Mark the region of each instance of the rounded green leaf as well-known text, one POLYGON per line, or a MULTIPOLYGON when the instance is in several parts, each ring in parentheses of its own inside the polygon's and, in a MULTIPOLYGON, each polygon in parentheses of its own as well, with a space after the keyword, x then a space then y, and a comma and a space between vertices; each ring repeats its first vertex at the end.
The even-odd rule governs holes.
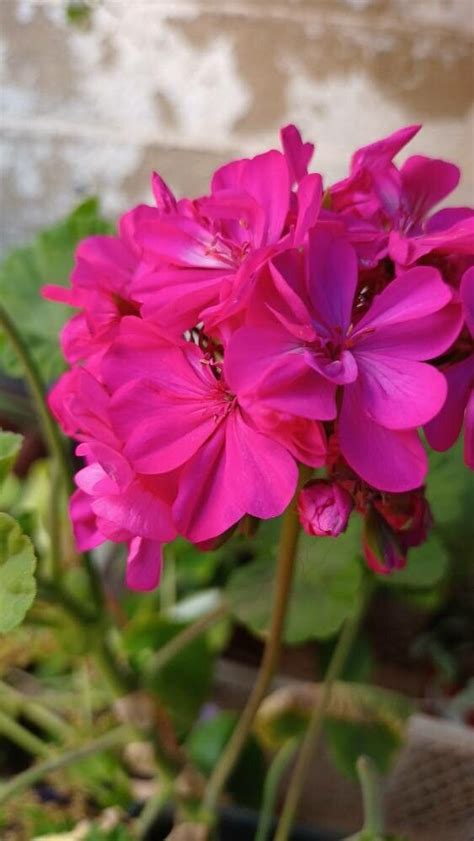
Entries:
MULTIPOLYGON (((294 580, 285 627, 284 638, 287 643, 296 644, 309 639, 330 637, 338 631, 344 621, 353 611, 361 580, 361 568, 356 558, 358 549, 360 523, 354 518, 348 533, 336 538, 317 538, 301 535, 294 580)), ((241 622, 257 633, 265 632, 269 626, 272 602, 272 595, 276 574, 276 562, 268 550, 268 554, 236 570, 228 581, 227 592, 232 612, 241 622)))
POLYGON ((22 622, 35 597, 36 587, 34 576, 36 561, 32 543, 28 537, 23 534, 17 522, 7 514, 0 513, 0 633, 7 633, 22 622))

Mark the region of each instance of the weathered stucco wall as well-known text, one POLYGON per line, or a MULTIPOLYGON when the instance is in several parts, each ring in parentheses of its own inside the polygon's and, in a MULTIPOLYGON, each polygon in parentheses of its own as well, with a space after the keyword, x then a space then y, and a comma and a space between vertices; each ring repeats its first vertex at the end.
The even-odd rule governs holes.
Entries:
POLYGON ((33 230, 65 213, 82 195, 100 194, 108 214, 114 215, 134 202, 148 198, 149 171, 156 167, 179 192, 205 191, 211 169, 235 153, 254 152, 276 143, 279 126, 293 120, 318 144, 315 165, 331 180, 343 175, 351 150, 406 123, 422 121, 426 127, 410 149, 457 161, 464 169, 464 179, 455 199, 462 204, 472 201, 474 182, 473 150, 473 0, 153 0, 93 0, 95 6, 88 27, 71 26, 65 19, 66 0, 1 0, 0 58, 2 81, 0 168, 2 179, 2 247, 25 240, 33 230))

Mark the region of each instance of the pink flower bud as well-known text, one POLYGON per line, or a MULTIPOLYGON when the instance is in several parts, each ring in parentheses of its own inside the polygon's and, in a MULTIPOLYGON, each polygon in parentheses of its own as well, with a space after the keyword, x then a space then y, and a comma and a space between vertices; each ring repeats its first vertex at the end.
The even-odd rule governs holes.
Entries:
POLYGON ((337 483, 323 480, 315 480, 307 484, 299 494, 297 506, 300 521, 304 530, 311 536, 327 536, 336 537, 346 530, 350 515, 354 504, 350 493, 337 483))
POLYGON ((389 574, 395 570, 402 569, 406 564, 406 554, 399 536, 393 529, 386 520, 375 508, 371 506, 365 518, 362 543, 364 556, 368 566, 375 572, 379 574, 389 574))

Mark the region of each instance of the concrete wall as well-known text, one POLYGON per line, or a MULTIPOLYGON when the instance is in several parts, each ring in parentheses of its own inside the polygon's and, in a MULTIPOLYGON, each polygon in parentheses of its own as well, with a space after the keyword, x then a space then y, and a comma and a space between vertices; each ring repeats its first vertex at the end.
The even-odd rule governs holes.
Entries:
POLYGON ((211 169, 235 154, 254 153, 278 142, 277 129, 291 119, 318 143, 315 164, 331 180, 343 175, 351 150, 402 125, 422 121, 425 131, 412 143, 411 150, 451 159, 462 165, 465 175, 456 197, 458 203, 472 202, 474 181, 473 150, 473 100, 474 72, 472 44, 474 0, 161 0, 91 0, 94 7, 88 26, 72 26, 65 18, 66 0, 0 0, 1 125, 2 135, 0 150, 2 247, 23 241, 36 229, 62 215, 83 195, 100 194, 107 213, 112 216, 149 195, 149 172, 156 167, 180 193, 205 191, 211 169))

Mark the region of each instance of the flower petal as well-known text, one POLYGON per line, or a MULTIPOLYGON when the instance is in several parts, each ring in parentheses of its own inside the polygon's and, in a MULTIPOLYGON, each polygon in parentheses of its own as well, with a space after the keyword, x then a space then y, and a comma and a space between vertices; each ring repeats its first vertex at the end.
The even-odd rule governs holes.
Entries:
POLYGON ((359 370, 360 396, 365 411, 372 420, 390 429, 407 429, 416 427, 426 423, 437 414, 444 402, 447 392, 446 380, 440 372, 432 366, 422 362, 385 356, 380 353, 357 353, 356 357, 359 370))
POLYGON ((316 228, 310 232, 308 250, 308 290, 315 311, 320 322, 330 331, 338 327, 345 335, 350 324, 353 300, 357 283, 357 260, 355 252, 345 236, 339 236, 322 228, 316 228))
POLYGON ((127 557, 126 580, 127 585, 130 589, 138 591, 149 591, 155 589, 158 585, 160 580, 162 567, 162 548, 161 544, 154 541, 147 540, 140 537, 136 537, 131 540, 127 557))
POLYGON ((423 484, 428 467, 427 456, 415 430, 393 430, 383 427, 371 420, 364 410, 358 383, 345 387, 342 408, 339 423, 339 436, 341 451, 351 467, 368 483, 381 490, 395 492, 402 492, 416 488, 423 484))

